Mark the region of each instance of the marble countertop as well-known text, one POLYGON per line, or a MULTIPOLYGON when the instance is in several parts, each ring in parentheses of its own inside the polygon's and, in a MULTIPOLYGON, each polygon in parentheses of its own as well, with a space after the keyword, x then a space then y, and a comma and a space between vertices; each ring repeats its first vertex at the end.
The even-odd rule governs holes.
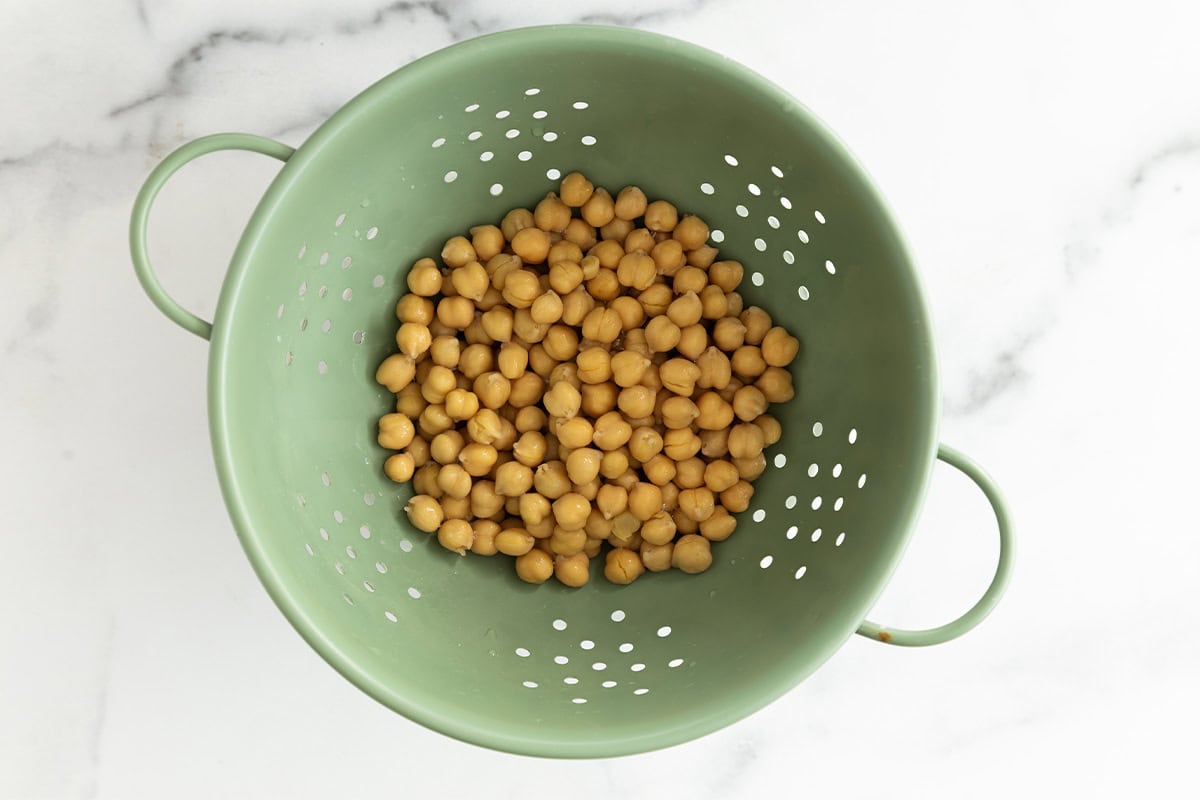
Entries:
MULTIPOLYGON (((1200 571, 1200 524, 1190 503, 1200 442, 1196 297, 1200 290, 1200 52, 1195 4, 991 3, 740 3, 727 0, 381 2, 374 0, 47 2, 0 8, 0 109, 0 469, 5 529, 0 575, 0 798, 557 796, 568 786, 578 798, 757 797, 771 793, 826 797, 1176 796, 1193 782, 1200 642, 1191 623, 1200 571), (1019 560, 1007 597, 979 630, 949 645, 908 651, 854 638, 813 677, 763 711, 700 741, 643 756, 590 762, 554 762, 507 756, 451 741, 387 711, 332 672, 288 627, 256 580, 229 525, 212 468, 205 416, 206 346, 164 322, 134 281, 125 240, 130 201, 148 170, 174 146, 208 132, 245 129, 296 144, 351 96, 410 59, 479 33, 557 20, 602 22, 660 31, 721 51, 781 84, 838 130, 885 190, 917 254, 939 345, 943 396, 942 439, 976 456, 1005 488, 1018 522, 1019 560)), ((223 154, 187 169, 166 189, 155 211, 154 248, 164 281, 193 308, 211 315, 224 263, 275 166, 248 155, 223 154)), ((988 510, 963 478, 939 468, 907 558, 873 613, 899 626, 935 625, 967 607, 985 584, 997 554, 988 510)))

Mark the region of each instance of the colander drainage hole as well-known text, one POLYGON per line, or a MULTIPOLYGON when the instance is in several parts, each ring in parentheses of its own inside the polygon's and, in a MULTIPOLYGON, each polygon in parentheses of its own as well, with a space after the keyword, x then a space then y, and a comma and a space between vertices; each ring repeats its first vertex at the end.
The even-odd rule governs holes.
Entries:
POLYGON ((773 561, 773 556, 767 555, 760 560, 759 565, 761 569, 767 569, 772 565, 773 561))
POLYGON ((519 657, 526 658, 530 656, 531 654, 529 650, 523 647, 517 647, 514 652, 519 657))
POLYGON ((685 661, 681 658, 676 658, 671 660, 667 664, 668 668, 676 668, 682 665, 685 661))
POLYGON ((633 691, 633 695, 641 696, 647 694, 650 690, 647 688, 638 688, 633 691))
POLYGON ((602 682, 601 686, 604 688, 612 688, 617 686, 617 682, 612 680, 607 680, 602 682))
POLYGON ((563 655, 559 655, 554 657, 554 662, 559 665, 565 665, 569 662, 569 658, 563 655))
POLYGON ((618 609, 611 612, 610 619, 614 622, 620 622, 624 620, 626 616, 625 611, 618 609))
POLYGON ((538 687, 538 683, 530 680, 526 680, 521 684, 526 688, 534 689, 538 687))
POLYGON ((595 647, 595 643, 593 641, 584 639, 580 643, 580 648, 584 650, 591 650, 595 647))
POLYGON ((664 638, 668 636, 672 633, 672 627, 664 625, 657 630, 657 637, 664 638))
POLYGON ((627 653, 631 652, 634 648, 634 644, 626 642, 619 645, 618 650, 622 653, 627 653))
POLYGON ((794 525, 788 528, 786 532, 786 538, 790 540, 794 539, 798 534, 798 527, 794 525))
POLYGON ((566 621, 561 619, 555 619, 552 623, 552 627, 556 630, 561 631, 566 629, 567 625, 566 621))

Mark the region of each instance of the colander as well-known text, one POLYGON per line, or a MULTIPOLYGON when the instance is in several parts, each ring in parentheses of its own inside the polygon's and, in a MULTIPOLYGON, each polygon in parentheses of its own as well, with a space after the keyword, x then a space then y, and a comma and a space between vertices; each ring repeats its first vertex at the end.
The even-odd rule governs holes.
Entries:
POLYGON ((678 744, 740 719, 796 686, 856 632, 891 644, 924 645, 948 641, 976 625, 994 606, 1010 573, 1010 526, 999 493, 985 474, 963 455, 936 443, 938 388, 930 326, 910 256, 886 206, 861 167, 814 116, 771 82, 712 52, 659 35, 607 27, 553 26, 510 31, 466 41, 413 62, 378 82, 339 110, 298 148, 244 133, 207 136, 181 146, 153 170, 134 203, 130 240, 137 276, 167 318, 211 342, 207 395, 215 464, 231 519, 257 575, 292 625, 337 671, 389 708, 452 737, 507 751, 558 757, 612 756, 678 744), (714 547, 715 564, 704 574, 660 573, 617 588, 598 575, 582 589, 520 583, 506 557, 456 556, 408 525, 401 508, 411 491, 385 478, 374 422, 394 401, 373 379, 377 364, 394 349, 395 305, 409 265, 467 227, 535 202, 573 169, 614 190, 631 182, 708 220, 721 253, 747 265, 743 293, 802 339, 795 401, 774 408, 784 429, 734 537, 714 547), (218 150, 251 150, 285 162, 246 226, 228 269, 212 324, 181 308, 155 279, 147 255, 147 219, 157 191, 184 163, 218 150), (1002 546, 995 576, 979 603, 952 623, 930 630, 893 630, 863 620, 898 563, 937 457, 962 471, 980 487, 995 510, 1002 546))

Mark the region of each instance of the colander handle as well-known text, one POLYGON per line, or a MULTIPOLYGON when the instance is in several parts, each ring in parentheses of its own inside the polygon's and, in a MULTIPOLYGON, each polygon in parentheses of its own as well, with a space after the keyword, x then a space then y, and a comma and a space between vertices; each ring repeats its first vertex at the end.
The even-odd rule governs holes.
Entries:
POLYGON ((242 133, 224 133, 205 136, 185 144, 171 153, 158 164, 143 183, 134 203, 130 225, 130 245, 133 264, 140 283, 152 302, 173 322, 206 340, 211 338, 212 324, 184 308, 166 292, 155 275, 149 261, 147 242, 147 227, 151 206, 162 187, 170 177, 186 164, 201 156, 218 151, 243 150, 270 156, 286 162, 294 152, 294 148, 268 138, 242 133))
POLYGON ((1013 543, 1010 516, 999 489, 983 469, 965 455, 945 445, 939 445, 937 458, 961 471, 979 487, 991 505, 998 524, 1000 543, 999 557, 994 577, 980 600, 964 614, 948 624, 925 630, 911 630, 891 629, 870 621, 864 621, 857 630, 858 634, 893 645, 908 646, 923 646, 944 643, 960 636, 974 628, 992 611, 1007 585, 1011 573, 1013 543))

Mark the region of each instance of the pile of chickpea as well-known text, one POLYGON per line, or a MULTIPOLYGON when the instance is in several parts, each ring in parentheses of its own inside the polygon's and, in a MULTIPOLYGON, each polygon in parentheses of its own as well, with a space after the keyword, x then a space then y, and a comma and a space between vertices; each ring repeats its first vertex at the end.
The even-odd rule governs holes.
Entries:
POLYGON ((589 581, 589 563, 608 544, 603 574, 611 583, 630 584, 646 570, 700 573, 712 565, 711 543, 728 539, 754 494, 752 483, 765 470, 764 448, 780 440, 780 424, 766 409, 795 396, 789 366, 801 344, 758 306, 745 307, 738 291, 744 268, 738 261, 718 260, 705 222, 628 185, 614 197, 579 173, 570 174, 532 210, 516 208, 498 225, 481 225, 444 243, 441 267, 431 258, 417 260, 407 275, 408 292, 397 303, 397 348, 378 368, 376 379, 396 395, 396 411, 379 419, 378 444, 393 451, 383 469, 394 482, 412 481, 415 494, 404 507, 412 524, 458 554, 513 555, 518 577, 539 584, 553 576, 569 587, 589 581))

